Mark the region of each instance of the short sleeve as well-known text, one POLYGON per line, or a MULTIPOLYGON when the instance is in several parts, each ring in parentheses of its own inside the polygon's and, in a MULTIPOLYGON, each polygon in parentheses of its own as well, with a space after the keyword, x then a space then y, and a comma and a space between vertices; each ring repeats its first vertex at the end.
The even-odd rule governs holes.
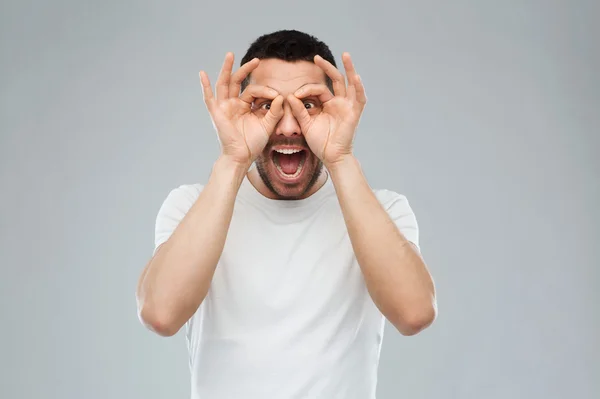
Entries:
POLYGON ((414 244, 420 250, 419 237, 419 233, 418 222, 406 196, 387 190, 379 190, 376 194, 379 200, 392 220, 406 239, 414 244))
POLYGON ((156 219, 155 228, 155 238, 154 253, 158 247, 169 239, 173 232, 198 198, 203 186, 201 185, 183 185, 174 189, 169 193, 159 209, 156 219))

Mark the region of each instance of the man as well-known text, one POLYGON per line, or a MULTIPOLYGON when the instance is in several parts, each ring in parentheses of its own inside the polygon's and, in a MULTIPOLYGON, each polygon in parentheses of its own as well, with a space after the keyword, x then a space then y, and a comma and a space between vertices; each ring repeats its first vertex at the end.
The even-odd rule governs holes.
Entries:
POLYGON ((204 99, 223 149, 206 184, 181 185, 169 194, 157 215, 155 254, 142 273, 137 290, 139 317, 147 327, 163 336, 171 336, 185 326, 192 377, 193 399, 375 398, 378 360, 386 317, 402 335, 414 335, 431 324, 436 314, 434 285, 419 251, 417 221, 405 197, 389 190, 371 190, 352 151, 353 138, 366 101, 365 90, 348 53, 342 55, 347 81, 338 69, 328 46, 311 36, 298 31, 279 31, 259 37, 249 48, 237 71, 233 73, 233 55, 228 52, 213 92, 207 73, 199 72, 204 99))

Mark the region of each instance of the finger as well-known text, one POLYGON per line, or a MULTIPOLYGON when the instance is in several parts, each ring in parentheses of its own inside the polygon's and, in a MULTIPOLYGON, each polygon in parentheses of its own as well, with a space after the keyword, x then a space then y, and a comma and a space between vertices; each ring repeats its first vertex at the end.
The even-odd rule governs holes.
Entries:
POLYGON ((273 132, 277 124, 284 114, 283 109, 283 96, 277 95, 271 103, 269 112, 265 115, 262 121, 264 127, 266 132, 271 133, 273 132))
POLYGON ((306 84, 297 90, 294 94, 295 97, 299 99, 305 99, 312 96, 318 98, 321 103, 324 103, 332 99, 334 96, 326 85, 322 84, 306 84))
POLYGON ((354 104, 356 103, 356 88, 353 84, 349 84, 347 90, 346 99, 350 100, 351 103, 354 104))
POLYGON ((333 85, 334 93, 337 96, 346 96, 346 88, 344 76, 342 74, 334 65, 317 54, 314 59, 315 64, 321 68, 332 81, 333 85))
POLYGON ((288 95, 288 101, 292 110, 294 116, 298 122, 301 129, 304 133, 308 130, 311 120, 310 114, 308 112, 302 100, 298 99, 295 95, 288 95))
POLYGON ((279 94, 277 91, 268 87, 259 85, 250 85, 240 94, 240 99, 246 103, 251 104, 257 99, 267 99, 272 100, 276 98, 279 94))
POLYGON ((342 56, 342 60, 346 73, 348 87, 355 84, 357 74, 350 55, 348 52, 344 52, 342 56))
POLYGON ((221 101, 227 99, 229 96, 229 88, 234 60, 234 56, 232 52, 228 52, 225 57, 220 73, 217 80, 216 85, 217 100, 221 101))
POLYGON ((260 61, 258 58, 254 58, 243 65, 235 72, 231 78, 230 84, 228 89, 230 97, 236 97, 240 95, 241 84, 252 71, 259 65, 260 61))
POLYGON ((367 100, 367 99, 364 86, 360 77, 361 76, 357 74, 354 78, 354 86, 356 94, 355 93, 356 102, 364 106, 366 104, 367 100))
POLYGON ((205 71, 200 71, 199 76, 200 76, 200 80, 203 91, 203 98, 206 105, 209 109, 212 108, 212 105, 214 101, 214 97, 209 78, 208 77, 205 71))

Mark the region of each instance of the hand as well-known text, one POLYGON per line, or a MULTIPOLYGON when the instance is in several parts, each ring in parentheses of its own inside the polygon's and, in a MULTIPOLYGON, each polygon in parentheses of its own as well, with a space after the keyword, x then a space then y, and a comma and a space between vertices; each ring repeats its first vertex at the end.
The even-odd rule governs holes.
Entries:
POLYGON ((316 56, 314 62, 332 79, 334 94, 323 84, 310 84, 303 87, 287 98, 309 146, 318 158, 328 167, 342 160, 352 154, 353 141, 359 121, 367 101, 363 84, 355 70, 349 54, 345 52, 342 57, 347 76, 348 86, 346 86, 344 77, 337 68, 320 56, 316 56), (302 100, 312 96, 318 98, 322 106, 321 112, 316 115, 311 114, 302 100))
POLYGON ((228 53, 226 57, 216 84, 216 97, 214 96, 208 76, 204 71, 200 71, 200 78, 203 89, 203 97, 219 139, 223 155, 240 164, 249 166, 263 150, 283 113, 283 97, 275 90, 262 86, 250 85, 240 94, 241 83, 258 65, 260 61, 256 58, 240 67, 232 76, 234 57, 232 53, 228 53), (253 103, 258 98, 271 100, 271 106, 269 111, 263 115, 254 112, 253 103))

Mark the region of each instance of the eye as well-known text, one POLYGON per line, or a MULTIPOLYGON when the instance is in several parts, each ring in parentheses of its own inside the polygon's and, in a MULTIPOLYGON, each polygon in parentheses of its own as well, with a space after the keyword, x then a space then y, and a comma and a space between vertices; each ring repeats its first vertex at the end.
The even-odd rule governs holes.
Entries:
POLYGON ((305 108, 307 109, 311 109, 315 107, 315 104, 314 103, 309 101, 305 101, 304 104, 305 108))
POLYGON ((269 110, 271 106, 271 102, 269 101, 262 101, 264 102, 259 102, 255 103, 253 108, 257 109, 258 110, 269 110))

